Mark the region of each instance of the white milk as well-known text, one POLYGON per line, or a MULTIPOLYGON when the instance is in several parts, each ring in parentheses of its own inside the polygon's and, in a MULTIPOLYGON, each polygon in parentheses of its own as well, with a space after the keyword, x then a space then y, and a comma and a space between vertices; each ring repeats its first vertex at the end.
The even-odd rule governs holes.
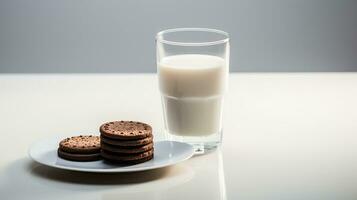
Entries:
POLYGON ((182 54, 184 55, 169 56, 162 59, 158 66, 159 83, 162 96, 162 100, 164 108, 164 115, 166 128, 169 133, 182 136, 205 136, 217 133, 221 131, 222 97, 226 87, 228 69, 224 59, 214 56, 195 54, 182 54))

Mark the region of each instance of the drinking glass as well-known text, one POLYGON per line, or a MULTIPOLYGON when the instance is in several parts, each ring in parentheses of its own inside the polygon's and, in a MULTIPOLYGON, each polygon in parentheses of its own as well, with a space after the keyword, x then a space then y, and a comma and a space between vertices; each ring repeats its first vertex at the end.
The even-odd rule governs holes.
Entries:
POLYGON ((229 37, 228 33, 219 30, 203 28, 178 28, 161 31, 157 34, 156 38, 157 60, 157 70, 162 101, 165 131, 170 140, 180 141, 192 144, 194 146, 196 153, 205 153, 217 147, 222 142, 222 118, 223 96, 227 89, 229 69, 229 37))

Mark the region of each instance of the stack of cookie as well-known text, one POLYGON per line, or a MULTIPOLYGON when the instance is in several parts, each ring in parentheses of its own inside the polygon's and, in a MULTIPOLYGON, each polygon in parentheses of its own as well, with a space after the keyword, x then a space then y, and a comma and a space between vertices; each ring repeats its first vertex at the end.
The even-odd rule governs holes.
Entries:
POLYGON ((127 121, 115 121, 103 124, 100 128, 101 152, 102 158, 108 161, 115 162, 132 164, 137 163, 141 163, 149 160, 153 158, 154 154, 153 139, 152 129, 150 125, 141 122, 127 121))
POLYGON ((75 161, 93 161, 101 159, 100 152, 100 140, 99 136, 93 136, 91 135, 85 136, 79 135, 81 136, 76 136, 64 139, 60 141, 58 151, 58 156, 64 159, 75 161))

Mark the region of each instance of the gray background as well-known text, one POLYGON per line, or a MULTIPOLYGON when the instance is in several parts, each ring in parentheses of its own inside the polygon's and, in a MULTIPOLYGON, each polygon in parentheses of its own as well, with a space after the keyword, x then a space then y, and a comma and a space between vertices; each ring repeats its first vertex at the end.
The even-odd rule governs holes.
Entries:
POLYGON ((191 0, 80 0, 0 0, 0 73, 39 73, 57 72, 62 73, 85 72, 155 72, 155 33, 163 29, 178 27, 205 27, 221 29, 230 33, 231 39, 231 71, 353 71, 357 71, 357 1, 351 0, 229 0, 225 1, 191 0))

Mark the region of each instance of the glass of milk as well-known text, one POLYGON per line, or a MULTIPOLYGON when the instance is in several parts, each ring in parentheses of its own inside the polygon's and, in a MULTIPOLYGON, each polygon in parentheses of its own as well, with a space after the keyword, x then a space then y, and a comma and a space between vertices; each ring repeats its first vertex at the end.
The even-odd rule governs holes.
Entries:
POLYGON ((179 28, 161 31, 156 35, 157 53, 157 69, 159 82, 159 86, 162 98, 163 114, 166 133, 170 140, 182 141, 192 144, 195 148, 197 153, 204 153, 215 148, 221 143, 222 137, 222 115, 223 97, 227 87, 229 68, 229 38, 228 33, 219 30, 202 28, 179 28))

